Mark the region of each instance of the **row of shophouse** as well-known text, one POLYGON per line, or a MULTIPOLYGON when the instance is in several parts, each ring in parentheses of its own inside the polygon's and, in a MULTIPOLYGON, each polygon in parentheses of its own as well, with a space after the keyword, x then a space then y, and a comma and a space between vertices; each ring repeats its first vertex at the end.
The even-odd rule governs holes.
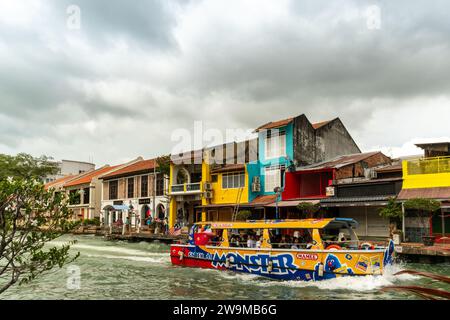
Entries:
POLYGON ((70 197, 70 203, 69 207, 73 212, 73 219, 78 220, 100 219, 102 226, 109 226, 120 221, 124 224, 128 218, 133 227, 144 226, 148 217, 157 218, 162 221, 166 218, 168 203, 167 193, 168 187, 168 177, 159 172, 155 159, 145 160, 140 157, 134 160, 124 164, 113 166, 106 165, 101 168, 77 175, 70 175, 54 181, 46 185, 47 189, 52 189, 56 192, 66 192, 70 197))
MULTIPOLYGON (((450 143, 444 143, 417 145, 424 150, 424 156, 408 160, 392 159, 380 152, 363 153, 339 118, 321 123, 311 123, 305 115, 295 117, 262 125, 255 130, 257 136, 253 139, 184 152, 178 155, 171 155, 170 171, 165 177, 159 170, 155 160, 137 159, 129 163, 113 167, 108 166, 76 177, 63 178, 52 183, 52 188, 62 188, 69 192, 81 191, 78 203, 73 205, 74 213, 81 218, 100 217, 105 225, 113 223, 125 215, 132 220, 132 224, 143 223, 146 216, 167 220, 170 227, 185 228, 198 221, 230 221, 242 210, 251 211, 251 219, 278 219, 295 218, 299 216, 298 204, 307 203, 320 206, 320 216, 354 218, 360 223, 357 232, 362 238, 384 238, 390 235, 391 221, 380 216, 379 211, 393 198, 400 202, 415 198, 425 198, 437 200, 441 205, 441 212, 430 219, 428 232, 442 237, 448 235, 450 228, 448 217, 450 210, 450 143)), ((404 210, 401 227, 406 241, 420 241, 420 231, 414 217, 404 210)))

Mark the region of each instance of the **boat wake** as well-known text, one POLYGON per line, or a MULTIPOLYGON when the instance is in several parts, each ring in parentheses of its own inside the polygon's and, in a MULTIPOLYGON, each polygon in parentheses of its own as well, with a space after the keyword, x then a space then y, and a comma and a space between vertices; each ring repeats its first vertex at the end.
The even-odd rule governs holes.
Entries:
MULTIPOLYGON (((169 253, 163 252, 150 252, 147 250, 142 249, 137 249, 123 248, 115 246, 103 246, 83 244, 71 244, 71 249, 77 250, 92 251, 119 254, 134 256, 140 256, 144 257, 155 256, 162 256, 169 257, 169 253)), ((67 244, 66 242, 52 242, 52 245, 61 246, 67 244)))
POLYGON ((113 259, 122 260, 126 260, 138 262, 145 262, 147 263, 163 265, 164 264, 170 264, 170 261, 168 261, 166 253, 165 255, 158 258, 158 257, 133 256, 123 255, 113 255, 91 254, 85 254, 86 257, 91 258, 113 259))
POLYGON ((261 287, 278 287, 301 288, 315 288, 321 290, 335 291, 340 290, 359 292, 371 292, 376 291, 384 287, 391 286, 399 283, 413 281, 418 279, 421 277, 413 275, 406 274, 395 276, 396 273, 405 269, 402 264, 395 264, 397 265, 387 267, 384 274, 379 276, 372 276, 358 277, 354 276, 350 277, 341 277, 333 279, 315 282, 293 281, 277 281, 268 279, 258 276, 248 274, 225 272, 218 271, 219 276, 227 280, 234 280, 238 281, 242 284, 246 284, 261 287))

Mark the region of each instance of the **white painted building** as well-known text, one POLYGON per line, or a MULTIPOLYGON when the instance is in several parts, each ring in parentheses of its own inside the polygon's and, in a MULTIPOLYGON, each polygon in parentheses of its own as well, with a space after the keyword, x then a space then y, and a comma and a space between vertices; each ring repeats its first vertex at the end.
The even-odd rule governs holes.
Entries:
POLYGON ((73 176, 89 172, 95 170, 95 164, 87 162, 76 161, 70 160, 63 160, 57 163, 59 169, 58 173, 54 175, 50 175, 44 178, 44 183, 50 183, 64 177, 68 176, 73 175, 73 176))
POLYGON ((163 221, 168 215, 168 199, 166 195, 168 186, 168 179, 158 172, 155 159, 145 160, 138 158, 120 169, 100 177, 102 181, 102 204, 101 221, 104 226, 108 226, 121 220, 124 224, 128 216, 132 227, 144 226, 149 216, 153 219, 158 218, 163 221))

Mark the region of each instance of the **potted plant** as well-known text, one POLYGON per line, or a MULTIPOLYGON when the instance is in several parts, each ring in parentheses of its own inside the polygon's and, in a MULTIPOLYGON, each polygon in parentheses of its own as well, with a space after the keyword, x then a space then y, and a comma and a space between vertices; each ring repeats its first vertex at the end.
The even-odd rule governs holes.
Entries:
MULTIPOLYGON (((425 232, 429 227, 429 222, 433 215, 439 210, 441 206, 440 202, 430 199, 417 198, 408 200, 403 204, 406 209, 414 210, 422 228, 425 232)), ((435 242, 436 237, 435 237, 428 233, 427 235, 426 233, 422 236, 423 244, 426 246, 433 246, 435 242)))

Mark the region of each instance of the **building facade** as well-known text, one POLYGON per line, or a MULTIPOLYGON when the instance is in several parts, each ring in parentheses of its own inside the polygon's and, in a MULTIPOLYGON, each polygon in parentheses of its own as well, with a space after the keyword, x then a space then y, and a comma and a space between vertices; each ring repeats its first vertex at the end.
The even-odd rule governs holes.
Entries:
POLYGON ((423 220, 416 213, 411 210, 405 210, 404 223, 403 227, 405 236, 405 240, 412 242, 422 242, 422 236, 435 236, 442 239, 450 234, 450 142, 441 143, 419 144, 417 146, 424 150, 424 157, 422 158, 403 161, 403 188, 399 195, 398 200, 404 202, 413 199, 430 199, 438 201, 441 206, 439 212, 429 216, 428 223, 424 225, 423 220))
POLYGON ((102 181, 98 179, 100 176, 114 171, 119 166, 109 166, 107 165, 99 169, 83 174, 78 175, 76 178, 72 179, 64 184, 64 191, 70 195, 70 203, 69 207, 72 211, 74 220, 80 220, 100 218, 101 214, 102 181))
POLYGON ((258 160, 248 164, 248 169, 251 187, 248 200, 252 201, 260 196, 276 195, 274 189, 278 187, 286 192, 285 178, 287 172, 294 172, 299 168, 329 160, 341 155, 360 153, 360 150, 339 118, 329 121, 313 124, 309 121, 305 115, 266 124, 256 129, 258 135, 259 147, 258 160))
POLYGON ((168 199, 167 195, 168 177, 159 172, 157 163, 155 159, 147 160, 139 158, 131 162, 112 172, 105 174, 100 177, 102 185, 101 210, 101 221, 104 226, 109 226, 119 221, 125 223, 128 217, 133 227, 144 226, 149 218, 163 220, 167 218, 168 214, 168 199))

